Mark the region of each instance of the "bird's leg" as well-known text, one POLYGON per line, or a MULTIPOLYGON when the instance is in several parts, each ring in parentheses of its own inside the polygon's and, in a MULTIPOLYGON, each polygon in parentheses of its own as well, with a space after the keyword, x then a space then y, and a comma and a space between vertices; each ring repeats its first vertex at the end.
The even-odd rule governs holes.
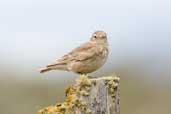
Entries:
POLYGON ((92 79, 93 78, 97 78, 95 76, 91 76, 87 74, 82 73, 78 73, 80 74, 80 76, 86 77, 92 79))
POLYGON ((97 78, 95 76, 91 76, 87 74, 82 74, 85 76, 91 79, 93 78, 97 78))

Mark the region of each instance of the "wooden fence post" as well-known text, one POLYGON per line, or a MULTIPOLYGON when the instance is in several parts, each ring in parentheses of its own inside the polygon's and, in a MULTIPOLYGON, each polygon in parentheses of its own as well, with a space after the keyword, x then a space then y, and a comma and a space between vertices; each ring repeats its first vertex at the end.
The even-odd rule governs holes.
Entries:
POLYGON ((120 100, 119 93, 119 78, 115 76, 102 77, 92 78, 89 79, 88 77, 83 75, 78 79, 77 79, 75 84, 66 88, 66 101, 62 103, 57 103, 56 105, 47 107, 39 111, 38 114, 120 114, 120 109, 119 105, 120 100))

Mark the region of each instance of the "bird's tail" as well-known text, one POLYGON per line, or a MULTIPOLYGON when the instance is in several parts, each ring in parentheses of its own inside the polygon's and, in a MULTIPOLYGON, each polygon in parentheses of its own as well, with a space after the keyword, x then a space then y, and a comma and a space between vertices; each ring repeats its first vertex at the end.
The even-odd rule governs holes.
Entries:
POLYGON ((45 67, 41 69, 40 68, 40 73, 42 73, 52 70, 63 70, 68 71, 66 64, 56 63, 57 64, 52 64, 48 65, 45 67))
POLYGON ((40 73, 43 73, 51 70, 51 68, 45 67, 40 69, 40 73))

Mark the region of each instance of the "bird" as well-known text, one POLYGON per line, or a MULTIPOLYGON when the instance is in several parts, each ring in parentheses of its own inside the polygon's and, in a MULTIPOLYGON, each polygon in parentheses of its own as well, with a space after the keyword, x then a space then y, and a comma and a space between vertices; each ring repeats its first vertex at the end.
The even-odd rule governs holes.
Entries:
POLYGON ((88 41, 84 43, 67 54, 58 59, 56 59, 53 63, 46 66, 40 69, 40 73, 49 72, 47 71, 56 70, 60 70, 72 72, 82 75, 87 75, 97 70, 104 65, 108 57, 109 51, 109 46, 107 38, 107 34, 103 31, 95 31, 92 35, 89 41, 88 41))

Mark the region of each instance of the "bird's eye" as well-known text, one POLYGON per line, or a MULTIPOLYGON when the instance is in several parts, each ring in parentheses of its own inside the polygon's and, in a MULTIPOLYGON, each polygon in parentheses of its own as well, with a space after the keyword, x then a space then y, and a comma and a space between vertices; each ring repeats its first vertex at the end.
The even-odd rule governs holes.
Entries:
POLYGON ((97 38, 96 34, 95 36, 94 34, 94 38, 97 38))

